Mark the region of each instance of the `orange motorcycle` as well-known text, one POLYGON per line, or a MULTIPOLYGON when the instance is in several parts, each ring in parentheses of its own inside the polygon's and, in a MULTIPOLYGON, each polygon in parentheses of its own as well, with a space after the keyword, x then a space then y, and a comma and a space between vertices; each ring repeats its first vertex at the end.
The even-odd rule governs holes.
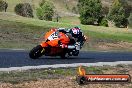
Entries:
POLYGON ((56 29, 52 29, 46 33, 44 37, 45 42, 44 40, 40 45, 38 45, 32 49, 29 53, 29 57, 33 59, 36 59, 42 56, 42 55, 49 56, 60 56, 62 58, 66 58, 66 54, 70 56, 78 56, 79 52, 79 50, 76 50, 77 46, 76 44, 75 46, 75 41, 70 39, 65 33, 57 31, 56 29))

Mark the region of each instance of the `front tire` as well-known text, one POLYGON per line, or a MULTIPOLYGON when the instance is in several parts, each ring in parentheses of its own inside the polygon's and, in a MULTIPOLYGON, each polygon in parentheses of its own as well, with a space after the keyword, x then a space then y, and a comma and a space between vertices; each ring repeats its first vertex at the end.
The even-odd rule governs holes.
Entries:
POLYGON ((41 45, 39 45, 35 47, 29 52, 29 57, 32 59, 37 59, 43 55, 42 49, 44 52, 43 48, 44 49, 41 45))
POLYGON ((68 50, 64 49, 63 50, 63 51, 60 56, 60 57, 64 59, 67 58, 66 55, 66 51, 68 50))
POLYGON ((64 59, 66 58, 66 53, 63 53, 59 56, 64 59))

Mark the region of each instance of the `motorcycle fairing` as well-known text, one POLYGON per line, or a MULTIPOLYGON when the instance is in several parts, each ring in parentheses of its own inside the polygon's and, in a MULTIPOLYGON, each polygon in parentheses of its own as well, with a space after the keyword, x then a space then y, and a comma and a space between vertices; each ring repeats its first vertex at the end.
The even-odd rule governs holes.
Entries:
POLYGON ((69 44, 70 40, 68 36, 65 34, 61 32, 55 31, 50 31, 46 33, 44 39, 45 37, 46 42, 42 42, 41 45, 43 47, 47 47, 49 45, 53 47, 59 47, 59 43, 65 44, 69 44))

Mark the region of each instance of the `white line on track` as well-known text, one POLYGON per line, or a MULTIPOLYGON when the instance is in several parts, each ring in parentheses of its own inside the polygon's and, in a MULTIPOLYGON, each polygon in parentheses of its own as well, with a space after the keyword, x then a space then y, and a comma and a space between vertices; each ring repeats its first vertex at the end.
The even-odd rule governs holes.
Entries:
POLYGON ((11 50, 15 50, 17 51, 22 50, 26 50, 24 49, 9 49, 11 50))
POLYGON ((119 64, 125 64, 126 65, 131 64, 132 66, 132 61, 119 61, 115 62, 105 62, 91 63, 79 63, 65 64, 60 64, 48 65, 44 65, 34 66, 30 66, 16 67, 4 68, 0 68, 0 71, 12 71, 19 70, 19 71, 32 69, 36 69, 49 68, 54 68, 67 67, 72 67, 85 66, 89 66, 87 67, 92 66, 101 66, 106 65, 115 66, 119 64))

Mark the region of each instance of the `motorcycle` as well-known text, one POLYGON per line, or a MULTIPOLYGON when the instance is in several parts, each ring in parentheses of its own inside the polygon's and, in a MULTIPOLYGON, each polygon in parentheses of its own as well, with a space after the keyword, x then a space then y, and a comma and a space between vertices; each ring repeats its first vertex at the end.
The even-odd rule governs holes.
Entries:
POLYGON ((76 44, 75 40, 71 40, 65 33, 57 31, 58 30, 52 30, 48 31, 45 35, 44 38, 45 42, 44 40, 40 45, 38 45, 32 49, 29 53, 29 57, 32 59, 37 59, 42 56, 44 55, 47 56, 60 56, 62 58, 66 58, 66 54, 69 56, 78 56, 79 52, 78 47, 80 47, 79 44, 76 44))

